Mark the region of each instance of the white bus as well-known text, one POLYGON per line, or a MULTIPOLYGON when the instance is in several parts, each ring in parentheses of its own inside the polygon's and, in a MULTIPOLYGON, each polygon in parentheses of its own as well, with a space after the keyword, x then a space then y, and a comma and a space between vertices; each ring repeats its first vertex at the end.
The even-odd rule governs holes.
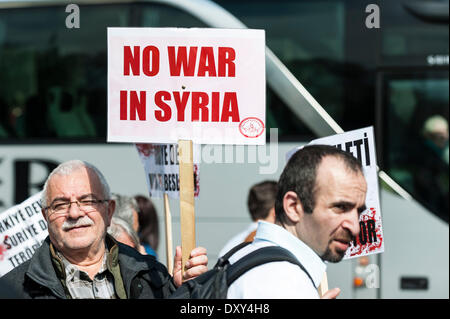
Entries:
MULTIPOLYGON (((378 163, 380 167, 381 197, 385 253, 369 257, 372 267, 361 268, 357 259, 330 265, 328 269, 329 286, 342 288, 341 298, 449 298, 448 185, 448 130, 439 136, 442 147, 434 146, 424 139, 423 132, 428 129, 427 120, 433 117, 448 123, 449 97, 448 1, 407 2, 379 0, 374 7, 361 0, 260 0, 222 0, 76 1, 79 8, 79 27, 68 25, 66 8, 71 1, 35 1, 0 1, 0 212, 40 191, 48 172, 62 161, 77 158, 91 162, 102 170, 115 192, 131 195, 147 193, 144 171, 134 145, 106 143, 107 27, 199 27, 264 29, 266 33, 267 125, 267 146, 255 148, 246 147, 246 163, 226 163, 202 164, 200 171, 200 197, 196 200, 197 244, 207 247, 211 268, 216 261, 218 252, 232 235, 244 229, 250 220, 246 205, 247 192, 254 183, 268 179, 277 179, 282 171, 286 151, 318 137, 373 125, 375 129, 378 163), (355 288, 354 279, 362 269, 372 275, 373 284, 355 288), (270 139, 270 128, 278 128, 277 140, 270 139)), ((155 198, 162 230, 158 258, 165 262, 162 199, 155 198)), ((171 201, 175 244, 180 244, 178 202, 171 201)))

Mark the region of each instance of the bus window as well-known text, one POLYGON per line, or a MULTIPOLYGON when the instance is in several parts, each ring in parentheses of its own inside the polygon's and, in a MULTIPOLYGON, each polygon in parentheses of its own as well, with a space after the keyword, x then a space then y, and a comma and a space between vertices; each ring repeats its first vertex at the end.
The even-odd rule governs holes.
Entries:
POLYGON ((106 40, 98 41, 106 38, 106 26, 125 26, 128 22, 128 14, 125 6, 92 6, 81 7, 82 16, 80 29, 67 29, 65 22, 67 15, 63 6, 10 9, 0 10, 0 67, 0 93, 2 108, 2 125, 6 132, 1 138, 11 140, 40 138, 45 139, 92 138, 104 136, 106 127, 104 118, 106 113, 105 95, 106 75, 106 40))
MULTIPOLYGON (((368 45, 354 40, 361 37, 365 42, 370 41, 370 37, 361 36, 361 22, 364 18, 364 7, 360 1, 352 1, 282 0, 262 0, 257 2, 234 0, 218 0, 217 2, 237 17, 249 28, 264 29, 266 33, 266 44, 286 66, 317 101, 345 131, 373 125, 374 108, 373 65, 364 65, 360 62, 371 58, 364 50, 368 45), (363 49, 354 49, 356 44, 363 49), (358 6, 357 11, 351 8, 358 6)), ((275 97, 268 100, 266 113, 268 124, 275 123, 279 129, 279 136, 281 140, 296 138, 298 140, 310 140, 316 136, 287 109, 269 101, 279 99, 275 97)))
POLYGON ((90 5, 80 6, 80 29, 67 29, 65 22, 67 15, 63 6, 36 7, 0 10, 0 141, 37 140, 60 142, 75 138, 78 141, 104 141, 106 134, 106 115, 107 111, 106 98, 107 76, 107 27, 146 26, 164 26, 205 27, 200 21, 177 9, 162 5, 139 4, 90 5))
POLYGON ((449 110, 449 84, 448 75, 434 71, 423 74, 391 75, 385 75, 386 86, 384 124, 385 130, 383 134, 384 138, 383 151, 383 158, 387 173, 392 177, 426 207, 448 222, 449 180, 449 146, 448 142, 449 134, 448 128, 449 110))

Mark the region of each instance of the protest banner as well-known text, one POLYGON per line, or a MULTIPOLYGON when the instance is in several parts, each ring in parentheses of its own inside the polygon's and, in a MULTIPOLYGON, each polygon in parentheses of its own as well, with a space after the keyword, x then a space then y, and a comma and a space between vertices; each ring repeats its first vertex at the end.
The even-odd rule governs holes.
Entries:
POLYGON ((179 156, 186 155, 179 165, 180 210, 183 258, 183 269, 189 253, 195 244, 195 218, 194 185, 193 144, 222 144, 265 145, 265 30, 236 29, 132 28, 108 28, 108 142, 159 143, 178 143, 179 156))
MULTIPOLYGON (((376 154, 373 127, 368 127, 313 140, 307 145, 320 144, 333 145, 340 149, 351 153, 361 161, 365 178, 367 183, 367 187, 366 202, 367 210, 360 215, 360 234, 351 244, 346 253, 343 259, 348 259, 380 253, 384 252, 384 240, 382 228, 382 223, 380 210, 379 189, 377 169, 376 154)), ((295 148, 287 153, 287 160, 300 148, 295 148)))
POLYGON ((11 270, 30 259, 34 253, 41 245, 43 241, 48 235, 47 224, 41 212, 41 206, 40 201, 41 191, 26 200, 20 204, 10 208, 0 214, 0 277, 4 275, 11 270))
POLYGON ((108 28, 108 142, 161 143, 176 143, 180 140, 191 140, 197 144, 232 144, 265 145, 265 69, 265 43, 264 30, 237 29, 129 28, 108 28))
MULTIPOLYGON (((178 148, 178 144, 153 144, 139 143, 135 145, 144 168, 148 190, 149 190, 149 196, 161 198, 166 194, 171 198, 178 199, 180 190, 179 169, 178 148)), ((194 172, 194 193, 195 197, 199 197, 200 187, 200 168, 199 168, 201 149, 200 145, 194 144, 193 154, 194 172)))
MULTIPOLYGON (((144 168, 150 197, 164 197, 165 230, 167 267, 171 273, 173 266, 172 225, 169 201, 168 197, 175 198, 180 198, 180 170, 178 152, 178 144, 149 144, 139 143, 135 145, 144 168)), ((199 158, 201 150, 200 145, 196 144, 193 151, 194 191, 194 196, 198 197, 200 188, 199 167, 199 158)))

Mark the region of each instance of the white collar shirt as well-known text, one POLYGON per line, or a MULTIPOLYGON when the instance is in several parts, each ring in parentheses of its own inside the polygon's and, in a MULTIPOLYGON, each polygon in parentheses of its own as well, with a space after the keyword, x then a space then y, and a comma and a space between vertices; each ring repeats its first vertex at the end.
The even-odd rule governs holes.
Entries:
POLYGON ((257 229, 258 223, 259 222, 252 222, 246 229, 233 237, 229 240, 219 253, 219 257, 221 257, 224 255, 233 248, 239 244, 243 243, 245 240, 249 235, 251 233, 257 229))
POLYGON ((308 246, 292 234, 280 226, 271 223, 260 221, 258 227, 253 243, 240 250, 230 258, 230 263, 232 264, 245 255, 257 249, 268 246, 280 246, 290 251, 301 263, 312 278, 314 285, 308 276, 299 266, 286 261, 269 263, 258 266, 248 271, 241 276, 228 288, 227 299, 315 299, 319 298, 317 289, 323 279, 326 269, 326 265, 318 255, 308 246))

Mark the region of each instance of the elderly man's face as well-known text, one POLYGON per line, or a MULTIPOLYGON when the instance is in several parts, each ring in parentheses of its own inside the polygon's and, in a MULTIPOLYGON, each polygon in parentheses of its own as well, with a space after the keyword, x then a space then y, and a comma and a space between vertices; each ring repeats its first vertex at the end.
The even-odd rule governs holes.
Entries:
POLYGON ((312 214, 305 214, 303 219, 298 226, 303 241, 307 244, 319 255, 325 260, 333 262, 337 262, 342 259, 353 237, 359 235, 359 215, 365 208, 365 198, 367 189, 367 185, 364 176, 360 173, 356 173, 348 169, 341 160, 331 156, 324 158, 318 168, 317 173, 316 185, 317 189, 316 198, 316 204, 312 214))
POLYGON ((103 242, 107 227, 109 226, 114 208, 111 204, 101 202, 93 205, 89 212, 85 212, 74 202, 89 199, 104 200, 103 188, 96 174, 89 169, 84 168, 80 168, 67 175, 54 175, 49 181, 47 192, 47 201, 48 205, 65 201, 73 202, 66 214, 57 213, 47 210, 46 214, 49 226, 49 235, 52 242, 56 248, 64 253, 75 254, 81 251, 87 252, 100 248, 103 242))

